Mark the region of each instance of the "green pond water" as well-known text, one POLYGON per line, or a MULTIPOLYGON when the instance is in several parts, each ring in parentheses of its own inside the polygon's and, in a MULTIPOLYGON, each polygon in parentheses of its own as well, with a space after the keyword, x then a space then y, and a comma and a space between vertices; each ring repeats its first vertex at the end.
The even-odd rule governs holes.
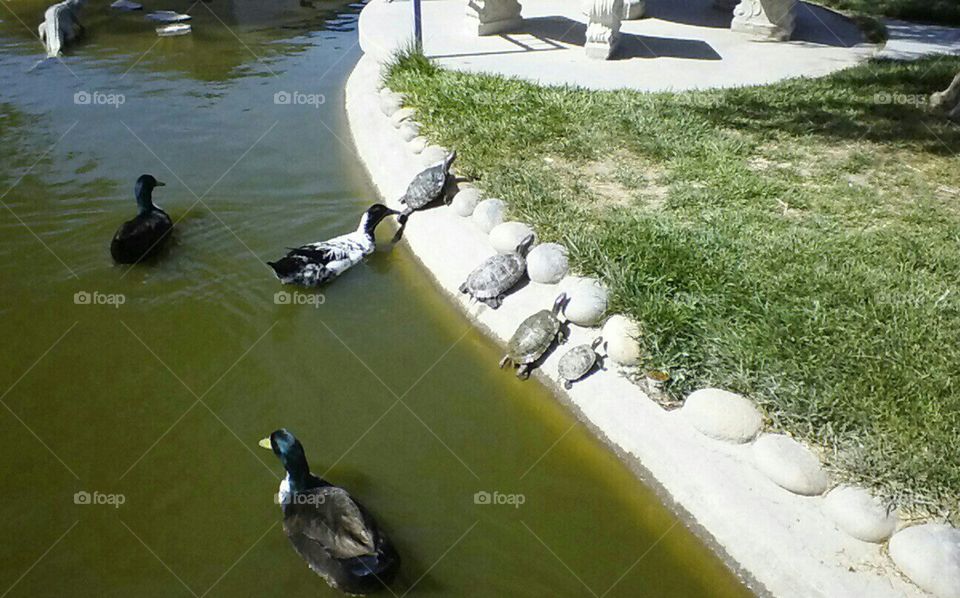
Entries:
POLYGON ((0 262, 0 438, 3 478, 0 488, 0 596, 334 596, 287 544, 273 499, 282 471, 275 457, 255 444, 276 427, 287 426, 302 439, 315 472, 350 490, 372 510, 394 539, 405 563, 394 591, 426 596, 748 596, 746 588, 542 386, 497 370, 498 348, 443 299, 403 245, 379 253, 319 293, 303 291, 296 306, 274 301, 281 287, 263 262, 290 246, 350 231, 375 194, 353 152, 343 109, 343 85, 358 56, 355 25, 361 5, 213 0, 210 4, 175 2, 147 7, 190 11, 195 31, 187 37, 159 39, 140 13, 111 14, 106 2, 93 2, 84 15, 88 37, 65 56, 28 72, 43 52, 33 33, 45 7, 42 1, 3 2, 0 8, 0 262), (160 261, 131 268, 112 265, 107 246, 116 226, 133 215, 132 182, 144 172, 168 183, 154 197, 178 221, 175 242, 160 261), (276 104, 273 96, 285 90, 314 103, 276 104), (477 504, 477 492, 499 493, 509 504, 477 504))

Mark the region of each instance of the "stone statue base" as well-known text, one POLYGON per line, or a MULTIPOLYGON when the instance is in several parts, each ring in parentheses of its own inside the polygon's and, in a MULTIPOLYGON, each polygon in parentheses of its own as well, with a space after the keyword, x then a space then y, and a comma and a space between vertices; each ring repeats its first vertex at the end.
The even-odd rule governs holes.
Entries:
POLYGON ((645 0, 624 0, 623 5, 623 20, 633 20, 641 18, 645 11, 645 0))
POLYGON ((765 40, 778 41, 784 41, 789 39, 795 27, 795 12, 797 0, 742 0, 735 8, 731 29, 736 32, 746 33, 765 40))
POLYGON ((497 34, 518 29, 522 22, 521 6, 517 0, 469 0, 467 4, 467 25, 468 31, 480 36, 497 34))
POLYGON ((589 21, 586 32, 585 54, 590 58, 606 60, 612 57, 620 40, 620 33, 621 21, 624 10, 623 0, 592 0, 588 14, 589 21))
POLYGON ((931 97, 931 107, 935 110, 945 113, 951 120, 960 121, 960 73, 958 73, 948 88, 941 92, 934 93, 931 97))

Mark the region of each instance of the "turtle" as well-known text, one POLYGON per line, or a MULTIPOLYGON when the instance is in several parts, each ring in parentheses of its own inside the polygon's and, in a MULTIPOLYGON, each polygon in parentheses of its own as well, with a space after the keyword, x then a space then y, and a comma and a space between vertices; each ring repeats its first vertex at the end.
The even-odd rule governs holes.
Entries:
POLYGON ((459 288, 459 292, 468 294, 474 299, 484 303, 493 309, 497 309, 501 305, 504 295, 515 285, 520 281, 526 272, 526 255, 534 240, 534 235, 530 234, 525 237, 516 248, 514 253, 494 255, 483 262, 469 274, 466 280, 459 288))
POLYGON ((572 383, 585 377, 598 363, 603 370, 603 356, 599 355, 596 349, 602 344, 602 337, 597 337, 592 343, 579 345, 572 348, 561 357, 557 367, 560 377, 564 380, 563 384, 566 389, 572 388, 572 383))
POLYGON ((406 191, 399 201, 405 207, 398 219, 400 227, 393 238, 393 242, 398 242, 402 236, 405 224, 410 214, 443 197, 449 181, 449 170, 457 155, 455 150, 449 153, 443 160, 417 174, 410 183, 406 191))
POLYGON ((556 339, 559 343, 563 343, 566 337, 566 333, 562 327, 559 315, 567 301, 566 293, 561 293, 555 300, 552 310, 544 309, 526 318, 519 326, 508 343, 507 352, 499 364, 501 369, 509 364, 518 368, 516 374, 519 379, 527 379, 534 363, 547 351, 556 339))

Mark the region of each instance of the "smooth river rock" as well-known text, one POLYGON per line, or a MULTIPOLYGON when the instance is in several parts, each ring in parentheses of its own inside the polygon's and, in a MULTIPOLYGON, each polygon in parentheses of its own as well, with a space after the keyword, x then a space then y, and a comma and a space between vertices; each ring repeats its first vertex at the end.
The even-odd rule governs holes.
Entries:
POLYGON ((581 279, 572 283, 565 291, 568 297, 568 302, 564 309, 564 315, 569 321, 580 326, 587 327, 595 326, 606 312, 608 295, 606 290, 596 281, 592 279, 581 279))
POLYGON ((494 227, 503 222, 505 209, 505 205, 502 200, 495 198, 490 198, 479 202, 476 206, 472 215, 473 222, 484 232, 489 233, 494 227))
POLYGON ((625 366, 634 366, 640 362, 640 350, 638 340, 641 334, 638 324, 622 315, 617 314, 609 318, 604 325, 601 333, 605 343, 607 356, 616 363, 625 366))
POLYGON ((489 239, 492 246, 499 254, 507 254, 515 252, 517 247, 528 235, 535 234, 532 228, 525 223, 513 221, 507 221, 497 225, 489 231, 489 239))
POLYGON ((381 96, 380 103, 381 111, 388 117, 390 117, 401 109, 403 100, 401 96, 391 92, 392 93, 381 96))
POLYGON ((458 193, 454 196, 450 204, 455 213, 462 217, 467 217, 471 216, 480 200, 480 195, 479 190, 473 187, 460 188, 458 193))
POLYGON ((415 154, 421 154, 428 145, 427 139, 421 136, 419 136, 410 140, 408 144, 411 151, 415 154))
POLYGON ((960 598, 960 530, 944 524, 924 524, 905 529, 894 535, 889 544, 889 553, 896 566, 915 584, 939 598, 960 598))
POLYGON ((745 443, 754 439, 763 425, 763 417, 752 401, 738 394, 715 388, 704 388, 691 393, 682 406, 681 412, 693 427, 706 436, 731 443, 745 443))
POLYGON ((420 131, 420 124, 414 121, 406 121, 401 124, 399 132, 401 137, 405 142, 409 142, 418 136, 420 131))
POLYGON ((819 460, 813 452, 792 438, 781 434, 764 434, 759 437, 752 447, 754 461, 758 469, 779 486, 793 493, 806 496, 816 496, 822 494, 828 489, 830 481, 819 460))
POLYGON ((896 528, 898 520, 895 510, 888 514, 887 508, 866 489, 849 486, 840 486, 832 491, 825 497, 823 508, 826 515, 842 530, 853 537, 866 542, 883 543, 892 535, 896 528))
POLYGON ((527 257, 527 272, 531 281, 543 284, 554 284, 560 282, 569 270, 568 253, 565 247, 556 243, 544 243, 535 246, 529 253, 527 257))
POLYGON ((414 109, 409 107, 405 108, 401 108, 393 113, 390 118, 394 128, 400 128, 404 122, 413 118, 416 113, 414 109))

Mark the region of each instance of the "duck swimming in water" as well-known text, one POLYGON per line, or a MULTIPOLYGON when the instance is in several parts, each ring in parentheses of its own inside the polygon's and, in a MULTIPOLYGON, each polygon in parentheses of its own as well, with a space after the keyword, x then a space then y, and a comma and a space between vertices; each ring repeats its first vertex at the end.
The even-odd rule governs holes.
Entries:
POLYGON ((272 450, 279 458, 287 473, 279 488, 278 500, 282 506, 284 531, 295 549, 308 564, 311 569, 326 580, 329 585, 348 594, 366 594, 384 588, 394 577, 400 564, 400 559, 391 542, 379 527, 371 514, 345 490, 333 485, 311 473, 301 444, 294 435, 285 429, 279 429, 259 442, 260 446, 272 450))
POLYGON ((144 174, 137 179, 135 187, 135 196, 139 211, 136 217, 124 223, 114 235, 110 248, 113 259, 119 263, 136 263, 157 254, 169 239, 173 224, 169 216, 152 202, 153 188, 166 185, 156 180, 152 175, 144 174))
POLYGON ((364 214, 356 231, 326 241, 304 245, 290 250, 286 256, 274 262, 267 262, 273 269, 278 279, 285 284, 296 284, 304 286, 318 286, 338 276, 375 251, 375 240, 374 233, 377 226, 386 216, 400 213, 381 204, 373 204, 364 214))

